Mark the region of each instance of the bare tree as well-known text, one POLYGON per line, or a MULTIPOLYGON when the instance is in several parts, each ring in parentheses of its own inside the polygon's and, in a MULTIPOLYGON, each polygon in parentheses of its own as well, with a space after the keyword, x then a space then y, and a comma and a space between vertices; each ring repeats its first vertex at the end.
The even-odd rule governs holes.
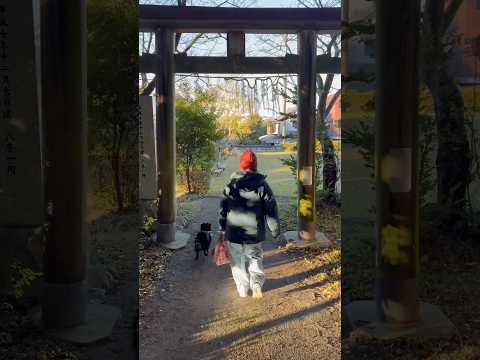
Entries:
MULTIPOLYGON (((335 152, 333 142, 329 135, 329 129, 330 125, 327 120, 332 110, 341 94, 341 89, 336 89, 333 87, 335 74, 317 74, 317 89, 318 99, 316 112, 317 118, 317 136, 322 146, 322 152, 323 168, 322 172, 323 184, 323 189, 326 193, 326 200, 334 200, 338 178, 338 172, 337 161, 335 152)), ((331 57, 339 57, 341 52, 340 49, 340 34, 331 34, 319 35, 317 41, 317 53, 327 55, 331 57)), ((336 0, 298 0, 299 5, 305 7, 333 7, 340 6, 340 1, 336 0)), ((289 88, 282 92, 283 96, 288 97, 290 101, 295 102, 296 90, 291 88, 292 84, 290 81, 289 88)), ((296 117, 296 113, 285 114, 287 118, 296 117)), ((276 48, 272 45, 272 50, 277 50, 281 45, 276 43, 276 48)), ((265 44, 272 44, 263 38, 265 44)))
POLYGON ((423 79, 433 98, 438 140, 437 157, 436 161, 437 171, 437 193, 439 205, 450 210, 448 217, 444 222, 447 228, 456 233, 465 233, 468 224, 465 216, 467 189, 471 179, 470 173, 471 167, 471 153, 467 134, 464 107, 464 100, 455 80, 448 68, 453 39, 450 30, 452 22, 464 0, 426 0, 424 10, 422 29, 422 69, 423 79))
MULTIPOLYGON (((327 192, 327 200, 335 200, 336 185, 338 178, 338 174, 337 161, 333 143, 328 131, 331 125, 327 121, 328 117, 341 94, 341 89, 333 89, 334 74, 327 74, 324 79, 318 73, 317 78, 317 90, 318 94, 317 113, 317 134, 322 146, 323 168, 323 190, 327 192)), ((340 54, 339 39, 339 34, 331 36, 327 41, 323 36, 318 40, 325 48, 325 53, 337 58, 340 54)))
MULTIPOLYGON (((175 52, 186 54, 190 51, 196 51, 198 56, 200 51, 210 56, 216 48, 218 40, 227 38, 225 34, 207 34, 203 33, 193 34, 188 34, 176 33, 175 38, 175 52)), ((176 5, 180 7, 187 6, 201 6, 224 7, 246 7, 250 6, 256 2, 255 0, 229 0, 225 1, 207 0, 191 0, 187 2, 187 0, 142 0, 140 4, 165 5, 176 5)), ((140 43, 142 44, 141 53, 151 53, 153 49, 154 33, 140 33, 140 43)), ((140 94, 149 94, 154 90, 155 78, 149 80, 146 73, 141 73, 141 81, 140 94)))

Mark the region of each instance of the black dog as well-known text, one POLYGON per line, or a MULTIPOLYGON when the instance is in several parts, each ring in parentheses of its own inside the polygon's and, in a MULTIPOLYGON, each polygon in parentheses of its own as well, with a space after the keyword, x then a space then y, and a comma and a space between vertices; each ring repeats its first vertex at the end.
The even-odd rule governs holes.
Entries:
POLYGON ((202 223, 201 226, 201 231, 197 233, 195 240, 195 249, 196 255, 195 259, 198 260, 200 252, 203 251, 204 255, 208 257, 208 253, 212 239, 211 232, 211 224, 207 223, 202 223))

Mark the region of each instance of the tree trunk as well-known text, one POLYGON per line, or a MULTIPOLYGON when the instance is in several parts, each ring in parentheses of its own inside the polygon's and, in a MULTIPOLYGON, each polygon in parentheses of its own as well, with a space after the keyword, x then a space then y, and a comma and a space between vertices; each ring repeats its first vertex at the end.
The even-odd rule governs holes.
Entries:
POLYGON ((329 197, 334 196, 336 191, 337 175, 337 168, 333 143, 327 134, 323 138, 322 144, 323 170, 323 189, 329 193, 329 197))
POLYGON ((327 202, 334 201, 335 198, 337 178, 337 166, 335 157, 335 153, 333 143, 328 135, 326 128, 320 139, 322 147, 322 160, 323 168, 322 172, 323 178, 323 190, 328 193, 326 198, 327 202))
POLYGON ((463 238, 467 230, 468 222, 466 214, 466 198, 467 188, 470 181, 471 153, 465 125, 464 106, 464 101, 454 78, 449 74, 448 69, 449 56, 447 47, 450 41, 446 37, 451 24, 463 0, 452 0, 446 7, 446 0, 426 0, 422 30, 423 52, 423 74, 424 80, 432 96, 434 104, 436 127, 438 140, 436 165, 437 169, 437 192, 438 204, 441 209, 445 209, 445 216, 438 220, 442 228, 442 232, 463 238))
POLYGON ((191 193, 192 191, 191 185, 190 172, 190 164, 191 163, 187 162, 186 167, 186 177, 188 193, 191 193))
POLYGON ((447 209, 449 213, 443 223, 449 232, 463 235, 467 229, 466 208, 467 203, 466 199, 467 189, 470 179, 471 156, 469 143, 465 127, 464 102, 461 94, 454 80, 445 69, 439 70, 436 77, 437 81, 433 86, 428 86, 433 98, 434 104, 438 138, 438 147, 436 163, 437 169, 437 192, 438 202, 441 207, 447 209))
MULTIPOLYGON (((329 201, 334 200, 336 191, 337 176, 338 176, 335 154, 333 143, 328 134, 329 126, 326 121, 326 117, 330 114, 338 96, 340 96, 340 91, 333 95, 329 103, 327 105, 327 100, 333 83, 334 75, 332 74, 328 74, 324 82, 320 75, 317 75, 317 85, 319 94, 320 94, 317 106, 317 115, 318 119, 317 130, 317 136, 320 141, 322 148, 322 160, 323 168, 322 172, 323 178, 323 190, 328 193, 326 200, 329 201)), ((333 45, 334 41, 329 44, 333 45)))
MULTIPOLYGON (((323 184, 323 190, 328 193, 327 198, 324 200, 330 201, 335 198, 336 189, 336 185, 338 178, 338 173, 333 142, 328 134, 328 126, 323 115, 325 112, 318 108, 320 116, 318 130, 318 137, 320 141, 322 148, 322 163, 323 167, 322 172, 323 184)), ((322 108, 324 109, 324 105, 322 108)))
POLYGON ((112 155, 112 163, 113 179, 115 192, 117 203, 117 210, 120 212, 124 210, 124 204, 122 191, 120 171, 120 166, 119 149, 115 149, 112 155))

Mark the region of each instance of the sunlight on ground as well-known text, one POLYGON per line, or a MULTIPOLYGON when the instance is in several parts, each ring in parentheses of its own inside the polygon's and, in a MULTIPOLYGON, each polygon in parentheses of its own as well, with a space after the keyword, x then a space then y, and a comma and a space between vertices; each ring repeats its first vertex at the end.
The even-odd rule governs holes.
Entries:
POLYGON ((267 175, 267 181, 276 196, 294 196, 297 189, 295 179, 289 168, 279 160, 288 158, 289 153, 283 152, 278 152, 276 157, 272 156, 276 153, 258 153, 257 155, 259 172, 267 175))
POLYGON ((176 197, 177 199, 187 194, 187 190, 186 185, 181 183, 177 182, 176 187, 176 197))
POLYGON ((290 169, 286 166, 285 166, 278 168, 271 171, 270 174, 279 173, 286 173, 284 172, 290 173, 290 169))
POLYGON ((480 344, 463 344, 462 346, 453 352, 448 354, 440 354, 438 357, 439 360, 443 360, 454 359, 461 360, 478 359, 478 357, 480 353, 480 344))
MULTIPOLYGON (((296 346, 295 342, 301 341, 305 348, 294 350, 291 354, 302 354, 304 358, 311 359, 303 351, 316 353, 315 346, 319 346, 317 340, 314 344, 303 337, 325 337, 327 331, 331 338, 339 339, 339 324, 331 319, 340 319, 340 249, 334 248, 320 251, 312 256, 298 252, 266 264, 267 280, 271 284, 270 288, 266 285, 267 290, 261 302, 248 300, 232 299, 235 310, 218 312, 202 323, 201 329, 194 335, 196 345, 201 345, 212 348, 209 355, 213 357, 244 359, 257 357, 260 353, 264 358, 272 359, 277 358, 285 359, 285 346, 296 346), (325 311, 331 314, 332 318, 325 320, 325 311), (279 336, 280 331, 288 335, 289 339, 279 336), (294 339, 290 336, 294 334, 299 336, 294 339), (279 340, 282 340, 282 346, 278 346, 279 340), (303 334, 309 335, 299 335, 299 331, 303 334)), ((265 251, 265 260, 274 255, 278 250, 265 251)), ((284 252, 291 252, 286 248, 284 252)))
POLYGON ((257 155, 268 156, 280 156, 291 155, 295 155, 296 153, 296 151, 289 151, 285 150, 283 151, 265 152, 257 153, 257 155))
POLYGON ((315 289, 321 298, 331 300, 339 298, 341 293, 341 286, 340 282, 341 274, 341 252, 340 248, 332 248, 317 250, 315 255, 304 259, 308 267, 312 270, 321 266, 326 270, 318 274, 317 277, 319 284, 315 289))

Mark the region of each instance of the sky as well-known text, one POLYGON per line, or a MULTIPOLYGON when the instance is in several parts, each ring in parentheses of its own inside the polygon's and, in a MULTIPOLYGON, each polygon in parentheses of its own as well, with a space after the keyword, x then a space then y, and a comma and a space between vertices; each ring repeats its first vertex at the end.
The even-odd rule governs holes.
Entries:
MULTIPOLYGON (((251 34, 246 34, 246 50, 247 56, 285 56, 285 48, 272 52, 272 47, 268 45, 269 41, 273 40, 278 43, 284 43, 283 35, 267 35, 251 34)), ((226 40, 214 34, 210 34, 210 40, 204 38, 201 42, 196 44, 187 54, 193 56, 226 56, 226 40)), ((247 7, 298 7, 300 6, 297 0, 235 0, 239 2, 247 3, 247 7)), ((283 98, 280 102, 281 107, 274 112, 260 104, 258 108, 260 115, 267 117, 277 116, 279 111, 283 111, 283 98)), ((222 0, 187 0, 187 5, 206 6, 210 6, 224 1, 222 0)), ((177 5, 177 0, 141 0, 140 3, 144 3, 164 5, 177 5)), ((196 34, 183 34, 179 50, 184 49, 186 45, 196 34)), ((296 40, 295 35, 289 35, 288 44, 293 54, 296 53, 296 40)), ((340 76, 336 76, 332 86, 334 90, 340 89, 341 85, 340 76)), ((224 81, 220 79, 208 78, 204 77, 201 81, 215 84, 224 81)), ((290 76, 289 82, 294 83, 296 76, 290 76)), ((326 3, 335 3, 335 0, 326 0, 326 3)), ((270 89, 267 97, 272 98, 271 90, 270 89)), ((252 77, 257 76, 254 74, 249 74, 244 76, 252 77)), ((287 103, 287 107, 292 107, 293 105, 287 103)), ((181 76, 177 74, 177 80, 181 76)), ((258 76, 264 77, 267 75, 259 75, 258 76)), ((255 80, 250 80, 251 84, 255 80)), ((147 77, 152 78, 151 74, 147 77)))

